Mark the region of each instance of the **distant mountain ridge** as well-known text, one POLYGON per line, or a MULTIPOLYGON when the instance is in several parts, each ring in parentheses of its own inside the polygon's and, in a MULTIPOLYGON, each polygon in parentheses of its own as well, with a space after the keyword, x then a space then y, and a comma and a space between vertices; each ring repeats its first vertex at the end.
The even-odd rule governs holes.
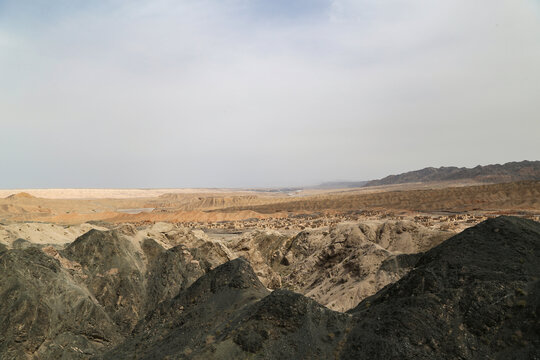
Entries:
POLYGON ((438 168, 428 167, 423 169, 385 177, 381 179, 369 181, 363 185, 364 187, 410 183, 426 183, 444 181, 448 181, 471 180, 476 182, 489 183, 496 183, 531 180, 540 180, 540 161, 523 161, 519 162, 510 162, 503 164, 496 164, 483 166, 479 165, 473 168, 460 167, 442 167, 438 168))

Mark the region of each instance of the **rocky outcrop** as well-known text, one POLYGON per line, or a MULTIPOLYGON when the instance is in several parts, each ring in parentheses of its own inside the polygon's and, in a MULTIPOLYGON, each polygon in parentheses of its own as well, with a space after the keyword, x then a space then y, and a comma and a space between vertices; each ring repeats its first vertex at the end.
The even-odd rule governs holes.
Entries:
MULTIPOLYGON (((428 250, 430 243, 444 240, 430 233, 409 239, 407 234, 424 231, 408 223, 344 224, 316 236, 308 231, 289 238, 260 233, 259 241, 253 242, 248 238, 237 243, 248 254, 261 256, 275 272, 303 264, 305 272, 282 274, 283 278, 298 276, 310 280, 307 268, 324 279, 308 286, 330 285, 332 277, 349 276, 358 279, 373 279, 364 264, 376 262, 375 273, 400 273, 401 278, 361 302, 347 313, 333 311, 306 296, 284 289, 269 291, 246 259, 238 258, 215 267, 209 266, 191 246, 196 242, 219 244, 215 241, 204 239, 167 247, 161 239, 141 238, 137 229, 93 230, 79 238, 63 250, 52 248, 0 249, 0 358, 5 359, 290 359, 308 358, 319 359, 526 359, 540 358, 540 279, 540 223, 508 216, 486 221, 455 236, 428 250), (269 242, 259 247, 255 244, 267 237, 269 242), (412 253, 398 252, 404 248, 412 253)), ((329 291, 340 287, 339 280, 329 291)))
POLYGON ((205 273, 205 269, 185 245, 180 245, 164 248, 178 240, 170 238, 167 244, 160 240, 140 237, 136 229, 125 226, 116 230, 91 230, 78 238, 62 250, 24 240, 14 241, 11 249, 3 245, 0 249, 0 299, 2 303, 0 310, 0 359, 17 359, 31 357, 38 359, 77 358, 86 359, 119 342, 132 331, 138 321, 162 302, 171 299, 205 273))
POLYGON ((83 285, 79 283, 61 266, 59 261, 48 256, 37 248, 30 247, 24 250, 9 250, 0 253, 0 325, 0 359, 22 359, 26 358, 49 359, 67 358, 72 359, 86 359, 90 356, 100 352, 103 348, 120 340, 121 336, 115 323, 90 291, 83 285))
MULTIPOLYGON (((181 290, 185 289, 203 275, 205 271, 201 264, 184 245, 179 245, 162 252, 152 260, 148 271, 147 280, 146 311, 152 310, 155 306, 161 302, 172 298, 178 294, 181 290)), ((146 239, 146 243, 154 241, 150 239, 146 239)))
POLYGON ((169 301, 163 303, 143 320, 139 324, 134 332, 134 336, 118 347, 104 355, 104 359, 132 358, 147 359, 163 358, 170 356, 190 355, 197 351, 213 344, 230 322, 238 316, 246 306, 268 295, 268 291, 260 282, 247 261, 240 258, 223 264, 197 280, 194 284, 169 301))
POLYGON ((342 357, 346 359, 397 358, 410 359, 482 359, 486 358, 509 359, 529 359, 540 358, 539 314, 540 302, 540 223, 506 216, 486 221, 457 235, 431 250, 420 258, 414 270, 397 282, 362 302, 352 312, 357 320, 344 348, 342 357))
POLYGON ((241 256, 246 258, 254 268, 257 275, 264 285, 270 289, 278 289, 282 287, 282 267, 280 264, 284 256, 284 252, 291 240, 291 238, 282 234, 277 231, 253 231, 248 232, 237 238, 230 241, 227 245, 236 256, 241 256))
POLYGON ((405 255, 426 251, 454 234, 450 232, 431 229, 410 221, 371 221, 365 222, 343 223, 328 229, 305 230, 292 237, 283 236, 277 231, 258 231, 245 234, 227 244, 237 255, 247 257, 264 285, 271 289, 285 288, 301 293, 334 310, 345 311, 352 308, 365 298, 372 295, 388 284, 396 281, 409 271, 415 263, 403 261, 405 255))
POLYGON ((470 359, 491 358, 506 359, 537 358, 540 354, 539 319, 540 225, 532 221, 504 217, 487 221, 456 236, 421 255, 396 256, 396 263, 415 267, 405 277, 363 301, 347 314, 332 311, 301 295, 285 290, 277 290, 268 295, 247 263, 242 258, 226 263, 201 278, 171 301, 165 302, 150 316, 140 322, 133 337, 105 355, 106 359, 124 357, 139 359, 166 358, 207 359, 275 359, 279 358, 396 359, 470 359))
POLYGON ((135 243, 115 231, 104 231, 92 230, 80 237, 66 248, 61 254, 66 258, 80 264, 82 271, 73 273, 75 277, 85 285, 124 333, 130 332, 138 320, 146 299, 141 295, 145 293, 145 282, 146 264, 143 258, 143 253, 136 247, 135 243))
POLYGON ((327 358, 333 356, 340 342, 344 341, 346 324, 350 322, 352 317, 348 315, 332 311, 301 295, 284 290, 276 290, 270 294, 259 280, 246 260, 239 258, 218 267, 199 279, 189 288, 170 301, 164 303, 138 325, 133 337, 123 344, 104 355, 104 359, 130 358, 143 359, 170 358, 216 359, 279 358, 327 358))

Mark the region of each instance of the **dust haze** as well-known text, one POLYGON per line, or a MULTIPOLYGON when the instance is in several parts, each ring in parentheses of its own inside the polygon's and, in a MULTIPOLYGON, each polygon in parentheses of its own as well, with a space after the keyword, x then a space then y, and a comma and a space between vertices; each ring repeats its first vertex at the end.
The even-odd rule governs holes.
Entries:
POLYGON ((216 1, 64 2, 60 3, 4 1, 0 4, 0 120, 2 127, 0 157, 3 167, 2 188, 258 187, 311 185, 332 180, 368 180, 427 166, 472 166, 526 159, 534 160, 540 149, 537 99, 540 92, 540 9, 536 1, 456 1, 448 2, 412 1, 335 1, 308 2, 216 1))

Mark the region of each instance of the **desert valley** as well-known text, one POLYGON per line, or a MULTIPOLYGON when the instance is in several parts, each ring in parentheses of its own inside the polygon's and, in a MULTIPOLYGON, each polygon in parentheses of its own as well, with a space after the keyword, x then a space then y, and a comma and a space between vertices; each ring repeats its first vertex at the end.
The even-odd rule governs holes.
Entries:
POLYGON ((344 183, 305 188, 269 189, 29 189, 0 191, 0 324, 0 358, 5 359, 227 359, 255 358, 320 359, 421 358, 539 358, 538 311, 540 304, 540 162, 523 162, 486 167, 425 169, 362 184, 344 183))
POLYGON ((540 360, 540 0, 386 0, 134 0, 0 0, 0 360, 486 360, 540 360))

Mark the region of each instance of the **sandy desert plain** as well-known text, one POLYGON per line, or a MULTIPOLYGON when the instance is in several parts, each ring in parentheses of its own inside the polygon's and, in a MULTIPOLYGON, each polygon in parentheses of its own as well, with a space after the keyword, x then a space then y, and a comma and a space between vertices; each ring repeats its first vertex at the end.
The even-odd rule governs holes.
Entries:
POLYGON ((318 228, 344 220, 358 220, 367 218, 408 219, 451 228, 458 226, 460 230, 486 218, 502 214, 515 215, 538 220, 540 205, 540 181, 522 181, 497 184, 449 181, 425 183, 413 183, 342 189, 261 189, 256 190, 228 189, 32 189, 0 190, 0 220, 5 223, 20 222, 35 222, 71 225, 92 221, 101 221, 113 224, 128 223, 140 224, 164 221, 192 227, 242 229, 248 228, 267 229, 291 229, 318 228))

